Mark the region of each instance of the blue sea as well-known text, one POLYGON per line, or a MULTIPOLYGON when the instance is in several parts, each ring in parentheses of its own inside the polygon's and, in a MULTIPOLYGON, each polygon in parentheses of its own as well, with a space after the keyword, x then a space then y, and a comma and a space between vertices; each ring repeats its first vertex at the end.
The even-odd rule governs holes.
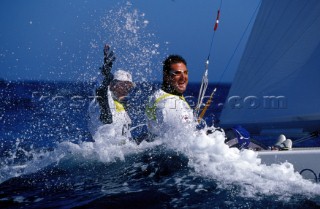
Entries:
MULTIPOLYGON (((262 165, 252 151, 240 151, 226 147, 219 135, 209 138, 200 132, 186 130, 170 135, 151 142, 143 142, 138 145, 133 140, 123 139, 121 144, 117 143, 118 137, 108 135, 104 138, 93 138, 88 129, 88 122, 87 108, 93 96, 94 84, 87 83, 49 82, 0 82, 0 208, 320 208, 320 185, 300 178, 289 164, 270 166, 262 165)), ((128 99, 127 106, 134 126, 145 123, 143 115, 144 105, 148 97, 160 84, 139 83, 128 99)), ((221 105, 227 96, 230 85, 219 85, 213 102, 206 115, 207 124, 211 126, 218 120, 222 109, 221 105)), ((197 100, 199 84, 190 84, 186 94, 190 104, 197 100)), ((141 126, 133 130, 133 136, 138 137, 145 132, 145 127, 141 126)), ((209 95, 215 85, 211 84, 208 89, 209 95)))

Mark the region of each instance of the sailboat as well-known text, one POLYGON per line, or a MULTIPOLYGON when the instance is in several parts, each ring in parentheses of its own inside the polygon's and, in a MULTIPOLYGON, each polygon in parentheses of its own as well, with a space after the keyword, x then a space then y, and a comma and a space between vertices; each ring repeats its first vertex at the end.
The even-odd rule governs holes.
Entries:
MULTIPOLYGON (((320 129, 320 80, 320 0, 280 0, 261 0, 261 4, 254 24, 231 87, 220 118, 220 126, 225 127, 231 127, 239 123, 254 135, 263 135, 276 136, 283 133, 288 137, 304 137, 315 131, 320 129)), ((320 148, 297 148, 293 147, 290 151, 259 151, 258 155, 263 163, 270 164, 288 161, 293 164, 295 170, 319 182, 320 176, 320 165, 318 161, 320 157, 320 148)))

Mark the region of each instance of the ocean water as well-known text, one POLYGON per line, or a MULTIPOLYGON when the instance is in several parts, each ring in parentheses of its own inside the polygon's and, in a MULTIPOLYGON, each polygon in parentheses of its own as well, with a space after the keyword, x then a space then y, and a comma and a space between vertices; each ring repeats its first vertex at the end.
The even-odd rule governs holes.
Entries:
MULTIPOLYGON (((92 96, 94 85, 85 83, 35 82, 1 82, 0 87, 0 208, 320 208, 320 185, 303 179, 299 174, 294 172, 292 165, 288 163, 269 166, 263 165, 253 151, 230 149, 223 142, 223 136, 217 132, 209 137, 201 130, 195 130, 191 127, 175 127, 171 130, 167 130, 167 135, 152 142, 143 142, 138 145, 133 141, 121 136, 117 136, 110 132, 102 134, 103 137, 92 138, 87 127, 87 109, 92 96)), ((147 96, 159 85, 155 84, 140 83, 132 93, 127 103, 130 115, 133 119, 133 126, 145 123, 142 113, 147 96)), ((224 84, 218 88, 214 102, 207 113, 206 120, 209 126, 218 120, 221 109, 220 103, 226 98, 229 86, 224 84)), ((190 84, 186 94, 191 105, 197 95, 199 84, 190 84)), ((133 131, 136 138, 146 129, 142 126, 133 131)), ((208 92, 213 89, 213 85, 209 85, 208 92)))

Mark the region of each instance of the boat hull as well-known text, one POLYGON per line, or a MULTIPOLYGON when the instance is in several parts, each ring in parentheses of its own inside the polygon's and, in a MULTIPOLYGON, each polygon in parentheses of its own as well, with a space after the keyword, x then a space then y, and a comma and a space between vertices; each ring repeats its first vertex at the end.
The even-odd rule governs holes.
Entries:
POLYGON ((295 171, 299 172, 303 177, 312 181, 316 182, 320 182, 320 165, 317 161, 320 157, 320 147, 318 148, 295 148, 291 150, 287 151, 272 151, 274 150, 260 151, 258 153, 258 157, 261 158, 261 162, 266 165, 277 164, 281 163, 286 162, 293 164, 295 171))

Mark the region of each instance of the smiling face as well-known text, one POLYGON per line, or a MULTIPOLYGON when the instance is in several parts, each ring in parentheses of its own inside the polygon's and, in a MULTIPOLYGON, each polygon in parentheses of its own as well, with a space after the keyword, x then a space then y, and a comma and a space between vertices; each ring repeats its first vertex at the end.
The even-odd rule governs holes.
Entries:
POLYGON ((170 65, 170 71, 166 72, 164 78, 164 84, 166 85, 166 89, 169 89, 171 93, 178 94, 183 94, 186 90, 186 89, 188 82, 188 71, 186 65, 182 62, 178 62, 180 63, 174 63, 170 65))

